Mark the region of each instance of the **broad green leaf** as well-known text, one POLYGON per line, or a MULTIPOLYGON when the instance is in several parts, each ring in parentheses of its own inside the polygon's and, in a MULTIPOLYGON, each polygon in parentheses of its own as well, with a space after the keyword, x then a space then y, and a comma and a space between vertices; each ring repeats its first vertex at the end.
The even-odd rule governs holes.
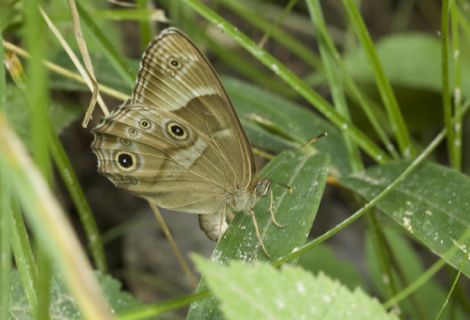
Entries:
MULTIPOLYGON (((409 33, 389 36, 378 42, 376 46, 379 57, 384 67, 387 76, 393 84, 421 89, 426 89, 441 92, 441 45, 439 37, 427 34, 419 33, 409 33)), ((346 56, 346 63, 348 69, 355 78, 362 81, 373 82, 374 77, 371 68, 362 52, 362 48, 352 52, 346 56)), ((462 66, 462 74, 466 74, 470 73, 470 54, 463 52, 460 54, 462 66)), ((465 96, 470 95, 470 79, 467 77, 462 77, 462 91, 465 96)), ((462 46, 462 50, 466 47, 462 46)), ((451 74, 450 79, 453 78, 451 74)))
MULTIPOLYGON (((291 252, 304 243, 312 226, 326 182, 329 159, 327 154, 312 154, 308 155, 289 152, 285 152, 278 156, 263 169, 260 175, 261 177, 289 155, 291 156, 286 163, 276 168, 269 177, 273 181, 289 185, 294 189, 290 194, 286 188, 275 183, 273 187, 274 193, 274 206, 276 218, 284 227, 280 228, 273 225, 268 209, 269 197, 262 199, 257 205, 255 209, 257 220, 264 243, 271 256, 271 259, 275 259, 291 252)), ((214 260, 226 262, 234 259, 248 261, 259 259, 265 260, 267 259, 260 247, 259 241, 256 236, 251 219, 247 214, 239 213, 235 217, 226 233, 217 246, 212 256, 214 260)), ((209 298, 192 304, 187 319, 222 319, 214 298, 209 298)), ((198 291, 206 290, 206 285, 203 280, 199 287, 198 291)))
MULTIPOLYGON (((470 177, 436 164, 430 163, 424 163, 407 177, 402 183, 393 190, 382 200, 376 206, 388 215, 431 250, 448 261, 454 268, 459 269, 463 266, 463 272, 470 277, 470 264, 468 248, 470 247, 470 238, 462 239, 465 233, 470 227, 470 177), (458 252, 449 258, 444 256, 448 251, 457 246, 458 252)), ((410 162, 404 161, 375 167, 339 180, 344 186, 370 200, 374 197, 393 181, 407 166, 410 162)))
POLYGON ((351 290, 363 286, 364 281, 356 266, 350 261, 337 257, 333 249, 326 245, 320 244, 307 252, 300 257, 298 262, 299 266, 312 273, 317 274, 321 272, 330 277, 336 279, 351 290))
POLYGON ((242 122, 252 144, 262 149, 266 149, 278 152, 288 148, 292 148, 294 142, 298 146, 306 142, 321 133, 327 132, 328 136, 315 143, 314 148, 331 155, 333 170, 329 173, 335 175, 342 174, 346 174, 350 171, 348 161, 347 151, 339 131, 325 120, 318 115, 290 101, 258 88, 247 83, 233 78, 224 77, 223 82, 242 122), (251 114, 255 114, 271 122, 278 133, 274 134, 265 130, 261 130, 258 125, 258 132, 252 128, 254 127, 246 124, 250 122, 248 118, 251 114), (278 134, 283 133, 284 138, 278 134))
MULTIPOLYGON (((52 281, 50 292, 51 292, 50 315, 51 320, 68 319, 66 320, 83 319, 73 296, 68 292, 65 284, 57 276, 52 281)), ((116 280, 109 276, 97 274, 97 277, 103 292, 106 296, 110 305, 114 312, 120 312, 130 308, 138 307, 140 304, 133 296, 121 290, 121 284, 116 280)), ((22 286, 22 283, 17 272, 13 272, 11 280, 11 288, 10 315, 10 319, 15 320, 19 319, 23 320, 36 319, 32 313, 22 286)))
MULTIPOLYGON (((269 264, 258 262, 252 265, 241 262, 233 261, 227 266, 195 257, 195 262, 198 268, 206 279, 212 292, 221 303, 221 307, 226 318, 230 320, 248 319, 295 320, 305 319, 312 320, 346 319, 350 320, 387 319, 398 319, 393 315, 388 313, 377 300, 368 296, 359 289, 351 291, 338 282, 321 273, 315 276, 299 267, 286 266, 279 271, 269 264)), ((208 319, 204 317, 200 319, 208 319)))
MULTIPOLYGON (((423 274, 425 269, 418 255, 402 234, 389 227, 383 229, 392 254, 395 258, 398 265, 406 282, 403 283, 394 271, 394 280, 389 279, 380 272, 378 264, 379 258, 373 249, 370 237, 366 237, 366 246, 367 262, 370 274, 375 288, 385 300, 387 298, 384 291, 384 281, 392 281, 396 284, 398 283, 398 291, 399 291, 423 274)), ((434 319, 438 313, 445 299, 447 293, 439 286, 437 282, 431 280, 416 291, 411 298, 400 303, 401 315, 408 318, 415 319, 434 319)), ((456 306, 453 302, 444 311, 442 315, 442 319, 450 319, 452 313, 455 319, 465 319, 463 312, 456 312, 450 309, 456 306)))

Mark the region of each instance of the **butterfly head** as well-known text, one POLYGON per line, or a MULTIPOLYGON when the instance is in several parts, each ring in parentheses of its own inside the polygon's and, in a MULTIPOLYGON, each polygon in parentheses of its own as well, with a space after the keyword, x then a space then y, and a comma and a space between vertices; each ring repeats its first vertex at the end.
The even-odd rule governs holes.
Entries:
POLYGON ((272 183, 271 180, 264 178, 262 178, 258 180, 255 186, 255 193, 257 198, 265 197, 270 192, 272 187, 272 183))

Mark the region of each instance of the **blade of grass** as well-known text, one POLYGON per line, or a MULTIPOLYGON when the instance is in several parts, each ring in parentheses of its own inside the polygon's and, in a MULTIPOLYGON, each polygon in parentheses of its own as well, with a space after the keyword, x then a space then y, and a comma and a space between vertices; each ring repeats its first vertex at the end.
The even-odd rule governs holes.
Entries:
MULTIPOLYGON (((313 23, 317 23, 316 32, 323 34, 322 38, 331 58, 340 70, 341 78, 344 82, 348 91, 348 95, 352 97, 362 109, 384 145, 394 159, 398 159, 398 155, 393 144, 390 140, 384 129, 384 125, 380 123, 373 110, 376 109, 369 99, 366 98, 347 71, 340 54, 336 48, 332 38, 327 28, 325 23, 321 20, 322 23, 316 21, 319 17, 315 17, 311 14, 311 19, 313 23)), ((312 7, 318 3, 318 1, 308 0, 307 2, 308 8, 312 7)))
POLYGON ((206 298, 210 297, 210 292, 206 290, 206 291, 193 294, 174 299, 169 300, 162 303, 148 305, 124 312, 118 315, 117 319, 122 320, 130 320, 147 319, 150 317, 154 318, 158 315, 167 312, 181 308, 195 301, 199 301, 206 298))
POLYGON ((122 56, 111 43, 107 38, 98 25, 98 24, 93 21, 93 19, 85 7, 83 7, 78 1, 77 6, 78 12, 88 31, 90 31, 86 33, 93 38, 100 48, 100 53, 102 53, 113 66, 117 72, 128 85, 131 89, 134 85, 135 81, 135 77, 134 72, 130 67, 122 56))
MULTIPOLYGON (((6 180, 5 181, 4 169, 0 167, 0 246, 0 290, 1 294, 0 299, 0 319, 7 319, 9 314, 10 294, 10 276, 12 267, 11 262, 10 229, 11 231, 11 200, 10 187, 6 180)), ((6 107, 6 81, 4 63, 4 49, 2 43, 0 43, 0 111, 4 111, 6 107)), ((0 36, 2 36, 3 24, 2 18, 0 15, 0 36)))
POLYGON ((361 43, 366 56, 372 66, 379 91, 390 120, 392 130, 396 136, 399 147, 402 154, 405 158, 411 158, 415 153, 414 148, 411 142, 408 130, 403 118, 395 96, 390 83, 387 79, 385 73, 367 29, 354 0, 344 0, 343 3, 354 29, 361 43))
POLYGON ((366 216, 368 221, 367 226, 367 236, 370 237, 372 246, 376 256, 381 274, 386 277, 388 281, 383 281, 383 285, 385 288, 385 292, 387 297, 391 297, 397 293, 397 290, 395 280, 393 276, 392 269, 393 264, 391 262, 390 252, 387 247, 386 238, 383 233, 377 220, 376 213, 377 210, 375 210, 366 216))
MULTIPOLYGON (((66 0, 69 6, 72 19, 72 24, 77 44, 84 63, 87 75, 92 85, 92 96, 88 107, 81 125, 85 128, 92 116, 93 111, 97 100, 100 96, 95 74, 94 73, 93 66, 88 50, 87 45, 82 34, 80 18, 76 4, 75 0, 66 0)), ((105 116, 109 115, 109 110, 104 103, 98 105, 102 106, 102 111, 105 116)), ((63 37, 55 35, 59 39, 63 37)), ((61 33, 55 32, 59 34, 61 33)))
MULTIPOLYGON (((148 44, 151 40, 153 35, 153 30, 151 22, 146 19, 144 20, 139 20, 140 42, 142 51, 146 48, 148 44)), ((136 3, 138 8, 142 10, 143 9, 147 10, 147 9, 152 7, 153 3, 151 1, 147 0, 137 0, 136 3)))
POLYGON ((255 12, 250 10, 239 1, 227 0, 219 0, 219 2, 256 27, 267 33, 269 32, 270 37, 276 40, 276 41, 315 69, 321 69, 321 62, 318 56, 314 54, 312 50, 299 41, 282 30, 274 24, 268 21, 255 12))
MULTIPOLYGON (((335 51, 328 50, 326 42, 330 41, 330 45, 334 47, 328 34, 325 23, 321 7, 319 1, 308 1, 307 2, 312 22, 316 31, 317 39, 319 45, 321 56, 324 62, 325 71, 331 90, 334 102, 339 112, 350 120, 349 112, 341 83, 343 75, 340 68, 336 68, 336 66, 333 55, 339 54, 335 51)), ((379 264, 382 274, 386 275, 391 280, 384 284, 389 292, 389 297, 397 293, 397 290, 393 280, 391 269, 390 258, 386 245, 386 239, 380 234, 380 230, 374 212, 367 215, 368 234, 370 235, 374 249, 379 259, 379 264)), ((348 136, 343 134, 343 138, 349 154, 349 162, 353 172, 363 170, 364 167, 359 154, 359 151, 353 141, 350 140, 348 136)))
POLYGON ((45 25, 41 19, 36 1, 28 1, 25 10, 27 16, 26 21, 25 30, 27 47, 31 53, 31 57, 26 63, 28 78, 25 77, 27 92, 26 98, 29 109, 31 125, 31 145, 33 158, 48 181, 52 175, 49 155, 47 147, 48 143, 48 138, 45 132, 44 121, 47 114, 46 107, 49 103, 49 98, 47 86, 47 71, 41 61, 46 54, 47 47, 43 37, 39 37, 36 35, 45 33, 45 25))
POLYGON ((218 43, 209 37, 205 39, 209 47, 211 53, 213 53, 217 55, 219 59, 223 61, 234 69, 234 71, 249 79, 263 87, 282 94, 286 96, 292 96, 297 94, 278 80, 274 81, 271 76, 267 74, 245 59, 246 58, 237 52, 223 47, 218 43))
POLYGON ((13 227, 12 234, 12 248, 16 264, 25 293, 33 314, 34 314, 37 307, 37 297, 36 292, 38 273, 36 261, 31 246, 31 244, 25 224, 17 203, 15 202, 12 207, 12 223, 13 227))
POLYGON ((442 58, 441 62, 442 78, 442 102, 444 121, 447 131, 447 145, 449 160, 452 166, 456 169, 457 162, 454 143, 454 130, 451 122, 452 118, 452 110, 450 89, 449 68, 449 0, 443 0, 441 10, 441 28, 440 32, 441 40, 441 52, 442 58))
MULTIPOLYGON (((35 163, 41 172, 44 179, 50 183, 52 179, 52 170, 48 146, 49 144, 48 137, 45 130, 45 125, 47 117, 47 111, 46 107, 50 102, 49 98, 47 70, 42 63, 43 57, 47 55, 47 38, 36 36, 39 34, 45 34, 46 28, 39 11, 37 1, 27 1, 25 4, 26 23, 24 29, 26 43, 31 53, 31 58, 27 63, 27 77, 25 76, 26 87, 25 85, 26 99, 31 129, 30 133, 31 149, 32 155, 35 163)), ((36 286, 37 306, 34 314, 37 319, 46 319, 49 312, 50 293, 49 282, 51 275, 49 261, 44 247, 40 244, 35 248, 38 264, 38 271, 41 276, 37 278, 36 286)))
MULTIPOLYGON (((167 19, 163 10, 153 9, 146 7, 147 1, 144 1, 144 6, 140 8, 116 9, 97 9, 93 10, 92 17, 99 19, 108 20, 123 21, 127 20, 143 22, 150 26, 151 24, 156 22, 169 23, 168 19, 167 19)), ((150 41, 153 33, 151 28, 149 29, 150 41)))
POLYGON ((228 22, 201 2, 197 0, 184 0, 190 7, 235 39, 240 45, 287 83, 297 92, 315 107, 321 113, 334 124, 343 130, 348 131, 351 136, 358 145, 378 163, 384 163, 390 158, 361 131, 342 116, 321 96, 313 90, 296 75, 287 68, 271 55, 260 47, 244 34, 240 32, 237 28, 228 22))
MULTIPOLYGON (((277 17, 274 22, 273 27, 278 27, 284 20, 292 11, 296 4, 297 4, 298 0, 290 0, 279 15, 277 17)), ((270 37, 271 35, 272 28, 271 28, 266 31, 265 32, 262 38, 259 43, 259 44, 262 48, 264 45, 270 37)))
MULTIPOLYGON (((451 6, 450 11, 452 44, 453 60, 452 58, 453 63, 454 87, 453 89, 454 93, 454 106, 455 114, 457 114, 462 107, 462 89, 461 91, 462 83, 461 65, 460 52, 460 39, 458 7, 455 0, 451 0, 451 6)), ((462 127, 462 120, 461 120, 454 124, 454 139, 452 142, 452 148, 454 163, 454 168, 461 171, 462 165, 462 140, 463 136, 462 127)))
POLYGON ((58 137, 53 131, 53 130, 49 120, 49 124, 50 150, 57 168, 77 210, 82 225, 85 231, 89 246, 90 251, 94 262, 98 270, 104 273, 107 272, 107 264, 102 240, 94 217, 81 187, 79 183, 69 159, 58 137))
POLYGON ((444 311, 451 297, 454 292, 461 275, 462 271, 460 269, 456 274, 454 278, 454 280, 443 304, 438 314, 436 315, 435 320, 438 320, 444 311))
MULTIPOLYGON (((73 72, 58 65, 47 60, 43 60, 44 65, 50 70, 56 73, 68 78, 84 84, 89 85, 87 76, 80 64, 79 65, 80 74, 73 72), (82 70, 86 77, 81 76, 83 75, 82 70)), ((123 93, 105 85, 99 84, 100 90, 110 96, 123 101, 128 98, 128 94, 123 93)), ((30 54, 25 50, 7 41, 2 41, 6 49, 22 57, 30 59, 30 54)))
POLYGON ((0 319, 8 319, 10 299, 10 277, 12 269, 11 252, 10 240, 11 232, 11 221, 12 223, 11 214, 12 209, 11 206, 11 198, 10 187, 5 179, 3 172, 3 168, 1 168, 0 175, 0 236, 1 234, 0 242, 1 246, 0 251, 0 293, 1 291, 0 300, 0 319))
POLYGON ((154 203, 148 201, 149 206, 150 206, 155 217, 171 248, 177 259, 178 263, 192 286, 193 290, 196 289, 197 285, 196 277, 191 270, 183 255, 177 245, 172 234, 168 227, 168 226, 163 218, 159 209, 154 203))
MULTIPOLYGON (((427 282, 440 270, 447 265, 446 261, 457 252, 460 248, 454 245, 446 254, 437 261, 429 268, 418 278, 401 291, 396 295, 392 297, 384 303, 384 308, 389 308, 394 305, 405 299, 427 282)), ((470 238, 470 229, 467 229, 463 236, 459 240, 460 243, 463 243, 470 238)), ((468 253, 466 258, 468 260, 468 253)), ((465 258, 461 260, 465 261, 465 258)))
POLYGON ((50 320, 49 313, 51 305, 50 304, 52 299, 51 296, 51 287, 52 267, 50 259, 47 252, 47 249, 41 246, 38 246, 35 251, 38 258, 37 261, 38 273, 39 275, 37 283, 37 290, 38 306, 34 314, 34 318, 40 320, 50 320))
POLYGON ((84 317, 92 319, 113 319, 105 299, 102 295, 85 254, 82 249, 73 229, 42 176, 32 162, 25 148, 17 136, 9 127, 3 114, 0 114, 0 140, 4 142, 0 146, 0 163, 6 169, 8 177, 21 204, 27 214, 34 232, 41 244, 47 251, 63 275, 71 292, 77 300, 84 317))
MULTIPOLYGON (((98 93, 96 86, 97 86, 96 82, 94 78, 86 68, 83 68, 79 60, 73 51, 62 36, 57 28, 49 18, 45 12, 46 11, 41 10, 43 17, 48 25, 49 29, 51 30, 58 40, 79 72, 94 95, 91 100, 84 119, 83 125, 88 121, 90 117, 94 107, 93 100, 97 99, 99 105, 104 115, 108 115, 109 112, 104 102, 101 97, 98 93)), ((89 65, 92 62, 88 61, 89 65)))
MULTIPOLYGON (((340 71, 336 66, 333 58, 327 48, 326 41, 326 27, 321 7, 318 1, 307 1, 307 4, 314 28, 316 31, 316 35, 322 61, 323 61, 324 70, 328 83, 334 104, 339 114, 349 121, 351 121, 350 115, 345 95, 344 94, 340 71)), ((348 154, 348 158, 351 169, 353 172, 360 171, 364 168, 357 145, 355 143, 347 133, 343 131, 342 135, 348 154)))
MULTIPOLYGON (((275 22, 276 17, 282 15, 285 9, 281 6, 273 2, 269 2, 261 0, 240 0, 243 4, 248 10, 257 12, 266 19, 271 22, 275 22)), ((311 23, 307 17, 301 13, 292 12, 282 20, 282 26, 299 33, 312 36, 314 32, 311 27, 311 23)), ((336 30, 334 35, 340 35, 340 31, 336 30)), ((343 43, 340 40, 339 43, 343 43)))

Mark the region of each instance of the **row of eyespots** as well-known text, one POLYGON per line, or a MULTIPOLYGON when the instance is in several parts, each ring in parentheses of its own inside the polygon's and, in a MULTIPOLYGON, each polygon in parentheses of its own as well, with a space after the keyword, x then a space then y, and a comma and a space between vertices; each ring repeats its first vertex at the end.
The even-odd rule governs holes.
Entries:
MULTIPOLYGON (((116 160, 120 168, 124 171, 128 172, 133 170, 136 168, 137 162, 134 154, 126 152, 118 152, 116 155, 116 160)), ((171 121, 166 124, 166 130, 169 135, 174 138, 181 141, 187 139, 188 135, 186 131, 177 123, 175 121, 171 121)), ((139 121, 139 126, 143 129, 148 129, 151 127, 151 123, 148 119, 143 119, 139 121)), ((127 139, 123 138, 118 139, 123 146, 129 146, 131 142, 127 139)), ((138 132, 136 129, 131 127, 128 132, 132 136, 136 136, 138 132)))
MULTIPOLYGON (((166 128, 165 128, 168 134, 172 137, 178 140, 185 140, 188 136, 187 132, 183 129, 183 127, 176 122, 175 121, 171 121, 166 124, 166 128)), ((148 119, 143 119, 139 121, 139 125, 142 129, 147 130, 151 128, 151 123, 148 119)), ((134 127, 130 127, 128 130, 129 135, 135 137, 133 136, 137 136, 138 132, 134 127)), ((130 144, 130 142, 126 139, 120 139, 121 143, 126 146, 130 144)))

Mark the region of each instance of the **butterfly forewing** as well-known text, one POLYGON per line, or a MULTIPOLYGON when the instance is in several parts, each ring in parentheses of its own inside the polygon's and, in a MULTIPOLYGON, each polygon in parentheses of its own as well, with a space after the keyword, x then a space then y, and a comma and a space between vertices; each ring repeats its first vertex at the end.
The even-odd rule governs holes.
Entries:
POLYGON ((204 56, 186 36, 176 29, 170 28, 163 31, 150 45, 144 54, 138 76, 137 83, 131 98, 132 103, 147 105, 159 110, 175 111, 188 121, 197 131, 214 123, 213 119, 217 120, 218 127, 210 129, 215 148, 218 149, 217 156, 213 161, 224 167, 232 185, 242 188, 248 186, 255 172, 254 162, 249 144, 230 101, 213 68, 204 56))

